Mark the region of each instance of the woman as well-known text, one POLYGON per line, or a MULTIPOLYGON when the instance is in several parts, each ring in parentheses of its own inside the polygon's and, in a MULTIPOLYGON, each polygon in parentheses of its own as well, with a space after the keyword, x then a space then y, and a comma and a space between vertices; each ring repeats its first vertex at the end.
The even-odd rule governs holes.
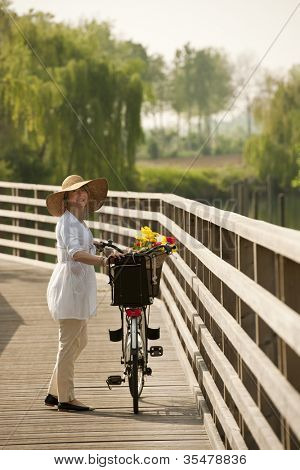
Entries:
POLYGON ((70 175, 62 182, 62 190, 51 194, 46 199, 47 209, 51 215, 60 217, 56 225, 57 253, 57 262, 52 273, 47 290, 47 300, 49 309, 54 320, 59 321, 59 345, 56 362, 48 389, 48 393, 44 403, 49 406, 57 405, 59 411, 89 411, 94 409, 82 403, 75 398, 74 389, 74 362, 87 344, 87 322, 89 318, 96 315, 97 288, 95 271, 94 266, 106 266, 108 258, 122 256, 115 249, 107 256, 97 256, 92 233, 83 220, 90 212, 98 210, 103 204, 108 190, 108 183, 104 177, 86 181, 79 175, 70 175))

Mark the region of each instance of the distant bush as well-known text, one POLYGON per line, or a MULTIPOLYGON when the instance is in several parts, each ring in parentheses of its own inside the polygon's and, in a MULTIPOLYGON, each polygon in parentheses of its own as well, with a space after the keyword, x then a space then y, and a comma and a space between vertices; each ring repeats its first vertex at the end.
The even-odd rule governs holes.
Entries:
POLYGON ((1 159, 0 160, 0 180, 7 181, 11 181, 12 177, 12 172, 11 170, 8 166, 7 162, 1 159))
POLYGON ((176 133, 172 130, 150 130, 146 135, 145 143, 140 145, 138 151, 138 157, 143 159, 174 158, 178 157, 182 158, 189 157, 193 157, 197 154, 204 155, 218 155, 241 154, 243 151, 243 147, 245 142, 245 138, 241 131, 238 135, 224 134, 215 135, 211 142, 208 140, 207 135, 192 132, 188 135, 178 137, 176 133))
POLYGON ((212 153, 217 155, 240 154, 242 153, 245 140, 243 137, 238 137, 228 136, 222 134, 217 136, 215 143, 212 149, 212 153))
POLYGON ((165 167, 153 168, 149 167, 143 168, 139 168, 139 191, 148 192, 174 193, 183 197, 195 200, 205 200, 209 202, 216 198, 222 198, 230 195, 231 184, 238 181, 242 181, 250 176, 249 170, 242 168, 233 168, 229 166, 221 169, 210 168, 198 170, 193 169, 184 174, 184 171, 181 169, 165 167))

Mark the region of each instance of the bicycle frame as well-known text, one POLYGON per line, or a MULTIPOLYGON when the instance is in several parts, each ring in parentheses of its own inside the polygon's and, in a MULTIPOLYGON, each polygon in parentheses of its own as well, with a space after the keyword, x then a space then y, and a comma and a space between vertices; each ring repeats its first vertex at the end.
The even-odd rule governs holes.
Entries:
POLYGON ((136 332, 140 337, 145 346, 146 360, 147 365, 148 352, 147 354, 148 340, 146 333, 147 326, 146 313, 146 307, 131 309, 127 309, 123 307, 120 307, 121 317, 122 321, 122 325, 120 329, 113 331, 109 330, 110 336, 111 341, 122 341, 122 352, 121 363, 125 364, 124 371, 124 377, 128 374, 126 372, 128 364, 128 348, 129 346, 135 350, 139 344, 137 339, 132 339, 132 334, 136 338, 136 332), (124 314, 125 312, 126 324, 126 328, 124 328, 124 314), (127 342, 129 338, 130 342, 127 342))
MULTIPOLYGON (((129 333, 131 349, 136 350, 141 346, 141 342, 143 343, 145 350, 145 364, 147 364, 148 354, 147 350, 148 342, 146 332, 146 327, 147 323, 146 316, 146 310, 143 306, 142 308, 129 309, 125 309, 126 318, 127 322, 127 332, 129 333), (140 343, 139 338, 141 341, 140 343)), ((125 351, 123 350, 123 356, 126 369, 126 354, 124 354, 125 351)), ((143 373, 146 373, 146 369, 143 367, 143 373)), ((128 346, 128 344, 124 346, 128 346)))

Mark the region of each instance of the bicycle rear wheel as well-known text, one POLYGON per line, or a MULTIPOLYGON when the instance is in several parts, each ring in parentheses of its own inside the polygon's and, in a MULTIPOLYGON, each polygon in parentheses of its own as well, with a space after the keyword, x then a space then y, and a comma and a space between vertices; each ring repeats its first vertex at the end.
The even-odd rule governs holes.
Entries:
POLYGON ((137 318, 132 316, 131 321, 130 332, 131 336, 130 359, 130 365, 131 363, 130 372, 128 378, 130 391, 133 398, 133 405, 134 413, 137 414, 138 412, 139 385, 138 376, 138 358, 139 354, 138 343, 138 335, 137 318))
MULTIPOLYGON (((146 338, 145 337, 142 330, 138 328, 138 395, 140 396, 143 390, 144 384, 144 377, 146 372, 145 367, 147 359, 146 356, 146 346, 144 338, 146 338)), ((127 354, 128 360, 131 364, 130 357, 130 346, 127 354)), ((126 340, 128 345, 128 335, 126 335, 126 340)), ((130 378, 129 383, 130 387, 132 382, 130 378)))

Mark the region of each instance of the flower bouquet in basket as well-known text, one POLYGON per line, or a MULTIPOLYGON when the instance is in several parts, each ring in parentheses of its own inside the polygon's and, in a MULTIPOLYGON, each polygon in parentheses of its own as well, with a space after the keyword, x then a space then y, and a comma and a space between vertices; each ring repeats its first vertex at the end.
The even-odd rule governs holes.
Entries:
MULTIPOLYGON (((148 255, 146 259, 146 266, 148 278, 149 283, 151 283, 153 288, 153 295, 157 297, 160 280, 163 263, 168 255, 165 252, 163 245, 167 244, 175 244, 175 237, 167 237, 158 233, 153 231, 149 226, 143 226, 139 232, 138 230, 132 249, 132 252, 137 252, 141 253, 155 246, 160 247, 161 245, 161 249, 158 248, 156 251, 148 255)), ((175 247, 171 252, 176 252, 177 250, 175 247)))

